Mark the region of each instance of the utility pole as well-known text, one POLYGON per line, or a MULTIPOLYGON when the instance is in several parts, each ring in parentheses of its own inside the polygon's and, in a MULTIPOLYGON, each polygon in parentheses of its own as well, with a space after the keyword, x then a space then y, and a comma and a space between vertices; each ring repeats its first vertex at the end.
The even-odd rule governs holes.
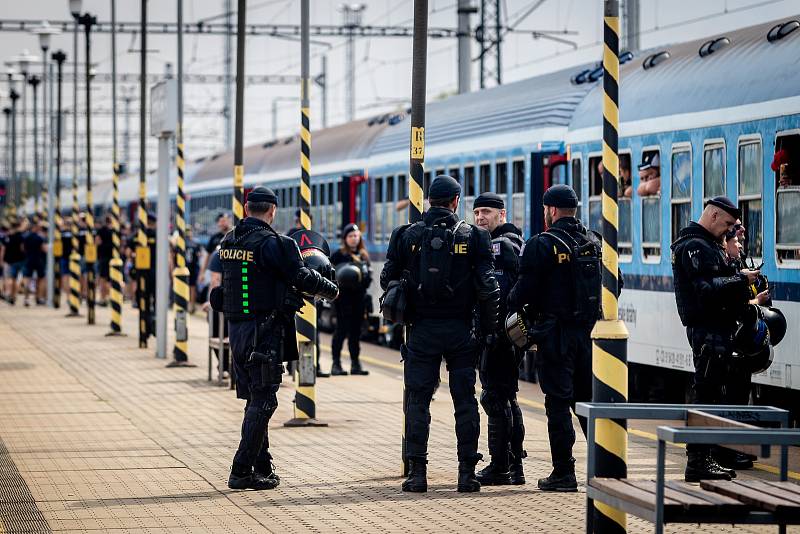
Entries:
POLYGON ((488 80, 493 76, 497 85, 502 83, 501 49, 502 37, 501 8, 501 0, 481 0, 480 25, 476 32, 476 38, 480 44, 479 68, 480 72, 480 85, 481 89, 485 88, 488 80), (494 59, 494 73, 492 73, 492 59, 494 59))
POLYGON ((225 81, 223 87, 223 114, 225 123, 224 126, 224 148, 229 151, 233 144, 233 133, 231 114, 233 73, 232 69, 233 35, 232 0, 224 0, 223 7, 225 16, 226 32, 224 39, 224 63, 225 81))
POLYGON ((123 134, 123 162, 126 172, 130 172, 131 166, 131 128, 130 121, 131 117, 130 106, 133 99, 132 93, 126 92, 123 97, 125 121, 125 128, 123 134))
POLYGON ((138 279, 139 325, 139 348, 146 348, 151 328, 151 307, 152 298, 148 295, 156 289, 151 287, 150 272, 154 258, 150 258, 150 252, 146 230, 148 219, 146 200, 146 117, 147 88, 146 84, 147 72, 147 0, 141 0, 140 84, 139 143, 140 160, 139 171, 139 189, 137 241, 135 266, 137 271, 138 279))
POLYGON ((621 50, 635 52, 640 49, 640 4, 639 0, 623 0, 624 12, 624 20, 625 24, 624 39, 624 45, 621 50))
POLYGON ((41 218, 40 205, 41 187, 40 162, 38 148, 38 87, 42 79, 34 75, 28 78, 28 82, 31 86, 33 90, 33 146, 34 174, 34 205, 33 212, 35 216, 41 218))
POLYGON ((78 37, 80 10, 80 2, 71 3, 71 13, 74 19, 73 36, 73 125, 72 133, 73 139, 72 205, 71 222, 71 253, 69 259, 70 283, 70 291, 68 300, 70 310, 68 317, 78 317, 81 298, 81 280, 79 242, 79 229, 78 225, 80 208, 78 201, 78 174, 79 170, 78 131, 78 37))
POLYGON ((321 74, 315 78, 315 82, 321 89, 321 120, 323 128, 327 128, 328 124, 327 105, 327 85, 328 81, 327 74, 327 55, 323 55, 321 58, 321 74))
POLYGON ((472 0, 458 0, 457 14, 458 48, 458 93, 461 94, 471 92, 471 40, 470 15, 477 13, 478 9, 472 5, 472 0))
POLYGON ((346 53, 346 101, 345 105, 346 111, 346 121, 350 121, 354 120, 355 110, 355 30, 361 25, 362 21, 363 12, 366 7, 364 4, 344 4, 340 7, 343 17, 343 25, 347 32, 346 53))
POLYGON ((54 215, 55 224, 53 241, 54 259, 54 274, 57 278, 53 300, 53 307, 60 307, 61 278, 60 265, 63 254, 63 243, 61 233, 62 218, 60 197, 61 193, 62 145, 62 136, 63 132, 62 123, 63 116, 62 111, 63 65, 66 60, 66 55, 62 50, 58 50, 52 54, 52 59, 57 65, 57 102, 55 128, 56 153, 55 151, 55 189, 54 194, 55 198, 54 215))
POLYGON ((120 167, 118 157, 117 132, 117 88, 116 29, 116 0, 111 0, 112 33, 111 38, 112 74, 112 166, 113 186, 111 216, 112 222, 112 257, 109 263, 109 273, 110 283, 109 304, 111 309, 110 330, 106 336, 122 335, 121 321, 123 298, 122 292, 123 280, 122 272, 123 264, 121 257, 120 219, 119 188, 119 181, 120 167))

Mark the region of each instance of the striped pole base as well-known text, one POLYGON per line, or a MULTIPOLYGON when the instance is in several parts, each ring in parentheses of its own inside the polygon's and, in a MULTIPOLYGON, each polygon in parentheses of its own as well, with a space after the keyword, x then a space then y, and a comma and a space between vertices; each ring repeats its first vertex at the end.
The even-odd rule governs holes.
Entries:
POLYGON ((122 274, 123 262, 120 258, 115 258, 110 261, 110 277, 111 281, 110 298, 111 317, 110 326, 110 331, 105 335, 110 336, 119 336, 123 335, 121 325, 121 318, 123 299, 122 289, 123 283, 123 278, 122 274))
POLYGON ((190 295, 188 282, 189 278, 189 269, 186 267, 176 267, 173 272, 174 303, 175 317, 175 343, 173 353, 175 361, 180 362, 184 362, 188 361, 188 339, 187 312, 190 295))
POLYGON ((70 291, 68 299, 69 307, 70 310, 67 316, 70 317, 78 317, 81 297, 80 298, 81 288, 80 257, 77 251, 73 251, 70 256, 69 260, 70 280, 70 291))
POLYGON ((303 308, 296 316, 296 325, 299 345, 298 378, 295 396, 294 417, 283 424, 287 427, 324 427, 329 425, 316 419, 316 398, 315 394, 316 366, 316 308, 313 302, 305 299, 303 308))

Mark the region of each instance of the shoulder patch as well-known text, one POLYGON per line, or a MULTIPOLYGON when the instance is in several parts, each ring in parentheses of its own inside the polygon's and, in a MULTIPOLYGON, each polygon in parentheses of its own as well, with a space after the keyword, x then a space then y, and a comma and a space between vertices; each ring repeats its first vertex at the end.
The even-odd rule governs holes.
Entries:
POLYGON ((500 243, 494 242, 492 244, 492 251, 494 256, 499 256, 501 252, 501 248, 500 243))

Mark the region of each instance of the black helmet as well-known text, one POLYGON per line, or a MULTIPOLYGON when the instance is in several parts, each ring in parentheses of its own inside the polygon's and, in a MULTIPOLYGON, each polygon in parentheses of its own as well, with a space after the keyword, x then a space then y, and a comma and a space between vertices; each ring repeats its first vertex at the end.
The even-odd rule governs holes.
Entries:
POLYGON ((329 280, 336 282, 333 268, 328 257, 321 251, 315 248, 309 248, 301 252, 305 266, 312 270, 316 271, 329 280))
POLYGON ((742 315, 739 321, 734 337, 734 350, 742 357, 751 357, 760 354, 770 343, 770 332, 763 318, 761 307, 756 305, 748 305, 747 309, 742 315))
POLYGON ((765 347, 758 353, 752 356, 740 358, 734 358, 734 363, 739 370, 753 374, 761 373, 769 368, 772 363, 774 356, 774 351, 773 346, 769 345, 765 347))
POLYGON ((552 316, 540 316, 532 321, 529 316, 526 305, 521 311, 509 314, 506 320, 505 327, 506 334, 509 340, 513 345, 522 350, 528 350, 533 344, 538 342, 552 332, 556 324, 556 319, 552 316))
POLYGON ((335 274, 337 283, 342 290, 356 290, 361 287, 362 279, 362 272, 360 268, 353 263, 341 263, 335 267, 335 274))
POLYGON ((770 342, 773 346, 777 346, 784 337, 787 329, 787 322, 783 313, 778 308, 761 306, 762 316, 769 330, 770 342))

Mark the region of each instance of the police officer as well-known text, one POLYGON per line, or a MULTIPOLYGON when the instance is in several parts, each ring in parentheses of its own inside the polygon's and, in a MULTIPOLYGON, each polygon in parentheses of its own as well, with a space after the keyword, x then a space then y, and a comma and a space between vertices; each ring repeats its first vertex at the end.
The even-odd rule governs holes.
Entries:
MULTIPOLYGON (((718 404, 724 402, 726 380, 730 379, 728 367, 733 350, 732 341, 737 324, 736 320, 750 298, 749 286, 757 281, 760 271, 751 269, 737 270, 736 264, 728 262, 722 238, 733 229, 742 212, 726 197, 719 196, 708 201, 699 220, 680 230, 678 238, 672 245, 672 258, 676 303, 681 322, 687 329, 687 336, 693 353, 695 370, 693 383, 695 402, 702 404, 718 404)), ((735 471, 721 467, 710 454, 710 447, 705 445, 687 445, 687 463, 684 480, 691 482, 707 479, 729 480, 736 476, 735 471)))
MULTIPOLYGON (((544 217, 548 230, 528 240, 523 249, 519 279, 509 295, 509 310, 520 312, 527 305, 526 314, 540 326, 534 341, 537 345, 536 360, 538 377, 545 399, 545 405, 553 471, 549 476, 538 480, 538 487, 544 491, 577 491, 572 450, 575 440, 571 414, 576 402, 591 400, 592 390, 591 351, 590 333, 600 314, 601 271, 600 260, 601 242, 596 234, 586 229, 576 218, 578 199, 572 188, 559 183, 549 188, 543 195, 544 217), (576 271, 577 250, 596 266, 596 276, 588 276, 584 270, 576 271)), ((586 435, 586 418, 578 418, 582 429, 586 435)))
POLYGON ((478 454, 479 420, 475 389, 478 344, 472 323, 476 304, 480 310, 480 338, 484 338, 495 333, 499 303, 499 289, 493 273, 490 237, 487 231, 461 221, 456 214, 461 192, 460 184, 450 176, 440 175, 433 180, 429 189, 430 210, 426 212, 422 221, 394 229, 381 275, 381 286, 385 291, 390 281, 408 279, 410 315, 407 326, 407 343, 400 348, 404 363, 404 381, 407 397, 405 418, 409 475, 402 485, 403 491, 427 492, 427 445, 430 423, 430 403, 439 379, 440 365, 443 357, 447 365, 450 391, 454 403, 459 467, 458 492, 475 492, 480 490, 480 484, 475 476, 475 465, 482 456, 478 454))
POLYGON ((293 315, 303 306, 299 292, 334 300, 338 293, 336 285, 317 272, 305 267, 295 240, 276 233, 271 226, 277 210, 277 196, 269 188, 258 186, 248 196, 246 207, 248 216, 223 238, 219 252, 223 270, 222 285, 212 290, 211 303, 216 310, 221 307, 229 324, 229 334, 236 380, 237 397, 247 401, 239 446, 233 461, 228 486, 233 489, 272 489, 278 485, 280 479, 274 472, 269 451, 267 428, 269 420, 277 407, 277 396, 284 362, 298 359, 293 315))
MULTIPOLYGON (((527 454, 522 447, 525 432, 521 410, 517 401, 520 358, 524 353, 515 349, 499 328, 491 344, 487 345, 481 355, 479 371, 482 388, 480 402, 488 417, 488 445, 491 458, 490 464, 476 475, 482 485, 525 484, 522 460, 527 454)), ((476 225, 490 232, 494 262, 494 273, 500 289, 500 318, 506 318, 506 299, 518 276, 520 251, 523 244, 522 231, 514 225, 507 222, 505 204, 502 196, 491 192, 484 192, 474 200, 473 209, 476 225)))

